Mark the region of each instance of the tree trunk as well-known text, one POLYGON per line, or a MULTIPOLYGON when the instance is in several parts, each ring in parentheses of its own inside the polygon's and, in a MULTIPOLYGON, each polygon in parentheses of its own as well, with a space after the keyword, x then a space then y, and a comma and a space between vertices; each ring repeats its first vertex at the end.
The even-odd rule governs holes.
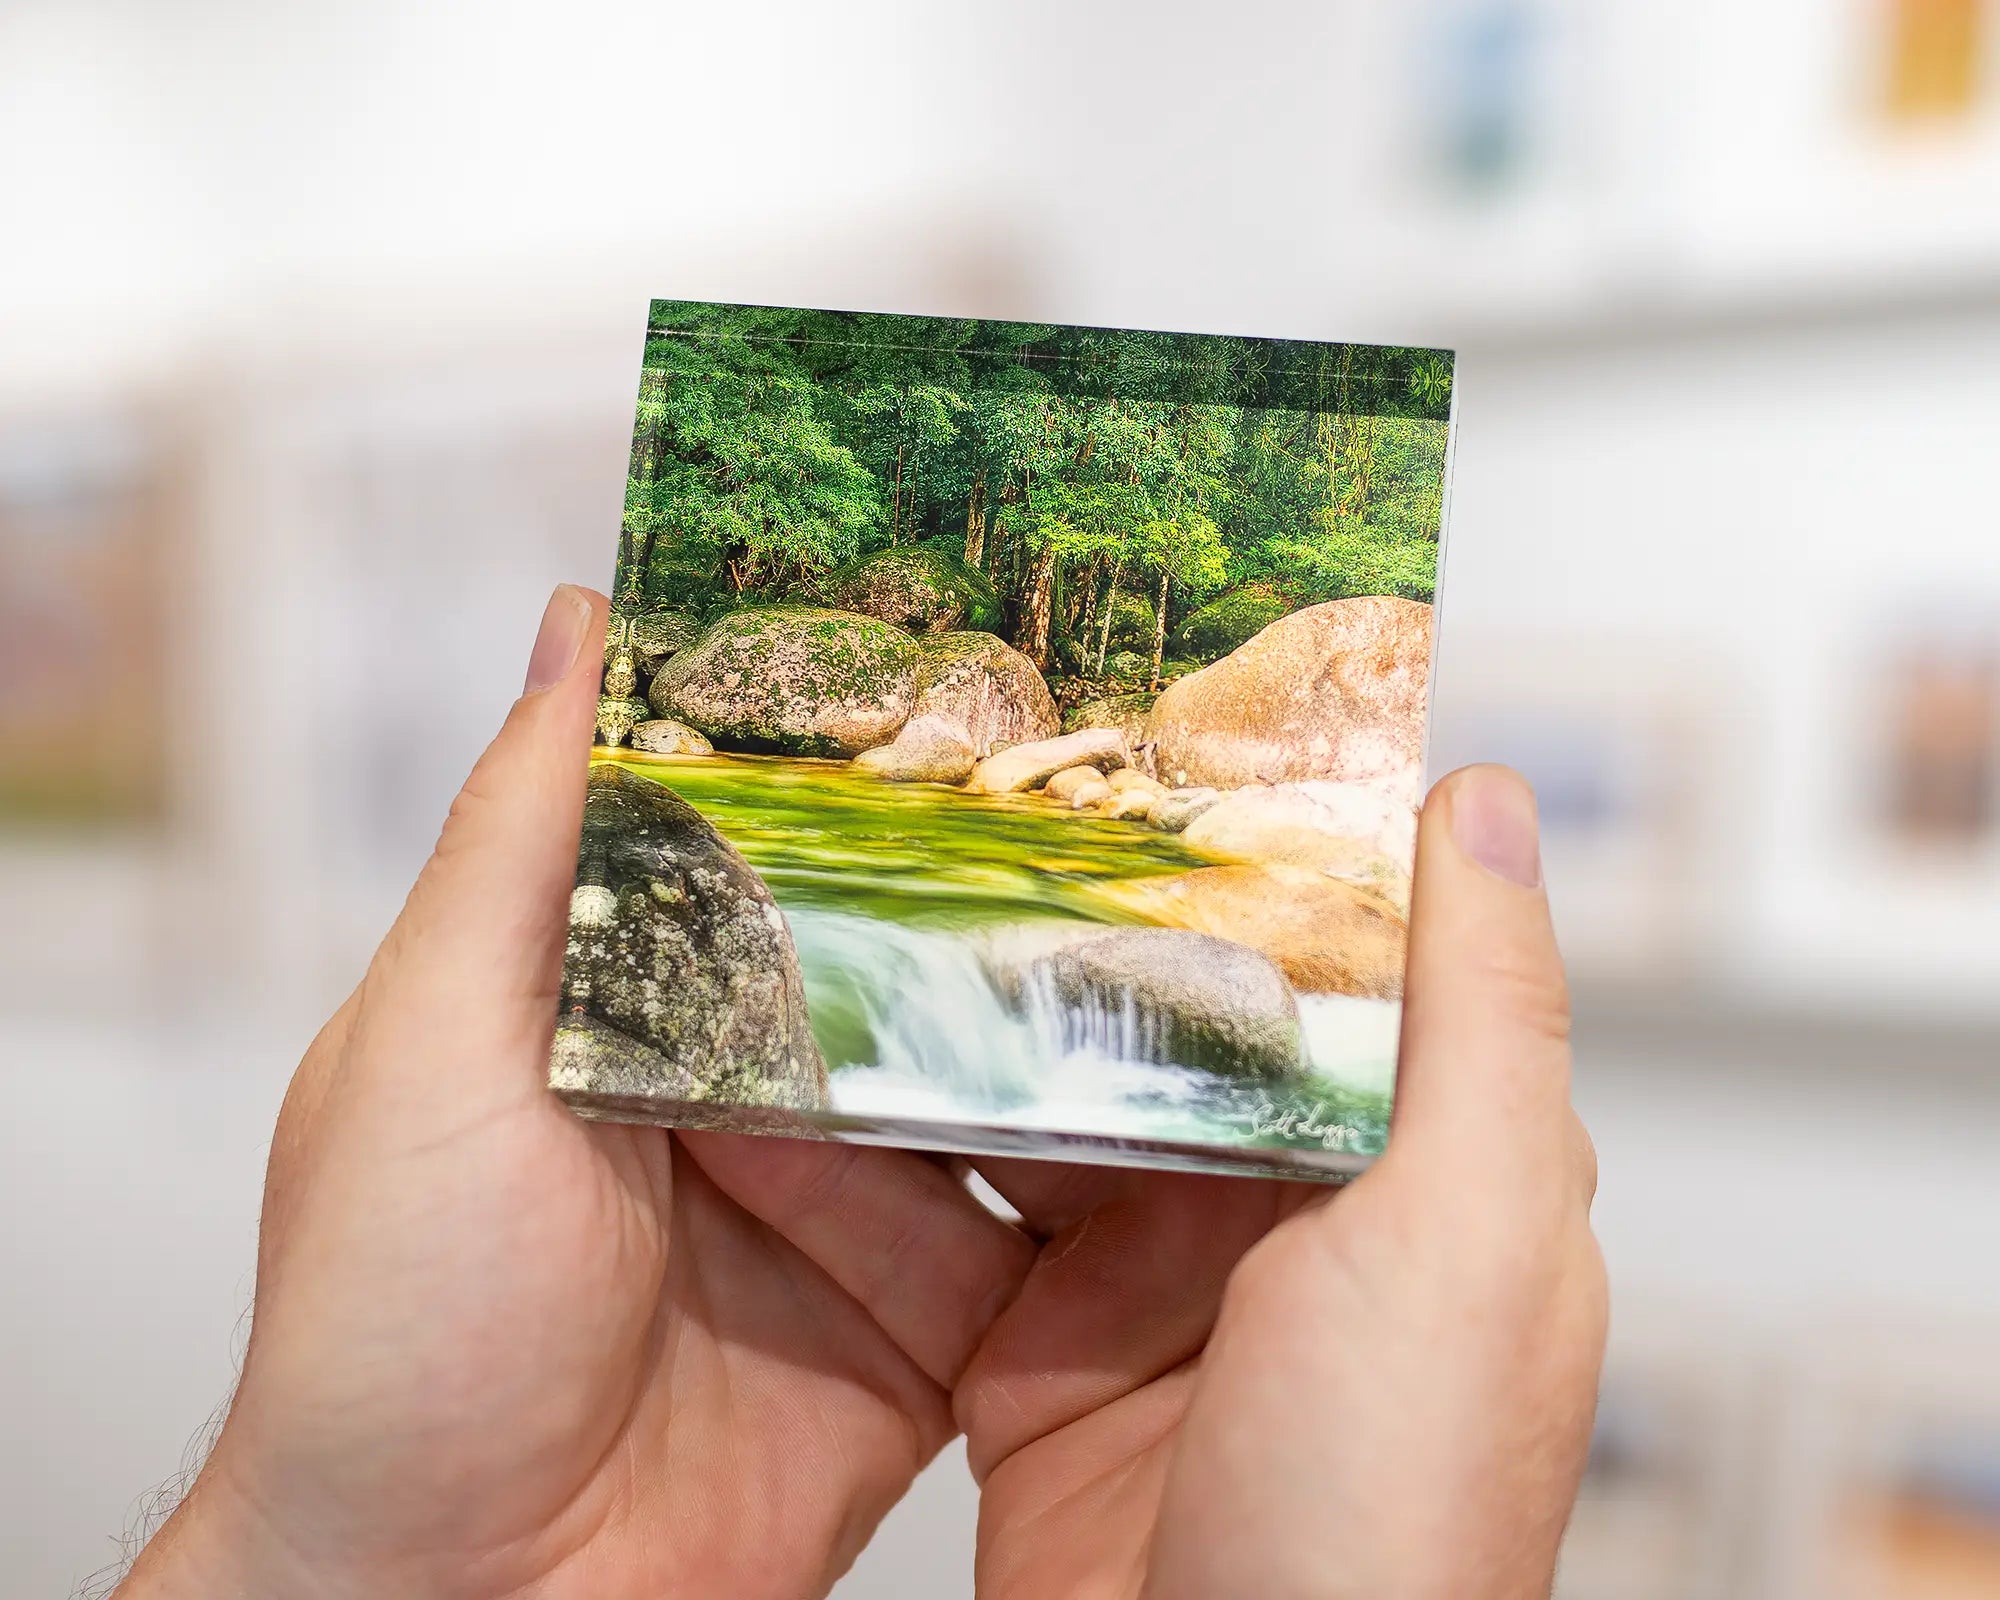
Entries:
POLYGON ((896 545, 899 541, 898 535, 900 526, 902 487, 903 447, 899 442, 897 452, 893 484, 892 505, 891 546, 896 545))
POLYGON ((983 568, 985 556, 986 522, 985 492, 986 474, 982 468, 974 479, 968 500, 966 522, 964 556, 966 564, 976 569, 983 568))
POLYGON ((1159 689, 1166 631, 1166 622, 1171 578, 1164 572, 1160 579, 1156 609, 1156 624, 1151 669, 1150 688, 1155 691, 1159 689))
POLYGON ((1102 677, 1108 648, 1108 637, 1115 614, 1119 581, 1122 574, 1122 555, 1113 564, 1109 588, 1105 598, 1096 665, 1096 675, 1102 677))
POLYGON ((1354 461, 1354 516, 1357 527, 1365 527, 1370 506, 1376 438, 1380 420, 1372 415, 1364 420, 1357 418, 1354 428, 1354 449, 1351 453, 1354 461))
POLYGON ((1101 554, 1091 561, 1081 580, 1081 595, 1078 609, 1080 615, 1072 619, 1072 636, 1079 646, 1079 666, 1087 662, 1092 654, 1090 641, 1096 630, 1105 558, 1101 554))
POLYGON ((657 544, 658 530, 656 526, 647 531, 637 546, 631 580, 629 584, 630 602, 635 608, 642 605, 648 588, 651 564, 657 544))
POLYGON ((1026 589, 1017 645, 1041 670, 1048 671, 1050 664, 1051 599, 1056 558, 1053 546, 1044 548, 1035 558, 1026 589))

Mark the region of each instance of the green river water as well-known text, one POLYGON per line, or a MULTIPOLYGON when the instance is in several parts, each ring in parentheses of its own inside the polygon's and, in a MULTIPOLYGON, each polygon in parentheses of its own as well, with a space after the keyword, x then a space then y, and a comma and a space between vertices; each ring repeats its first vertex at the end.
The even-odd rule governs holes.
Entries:
POLYGON ((1121 886, 1214 864, 1169 836, 1141 824, 1074 816, 1035 796, 972 796, 942 786, 889 784, 838 762, 748 756, 654 757, 600 750, 595 754, 667 785, 707 816, 762 875, 788 918, 800 955, 812 1025, 831 1069, 835 1110, 850 1117, 966 1123, 1101 1136, 1378 1151, 1385 1135, 1400 1007, 1393 1002, 1301 995, 1309 1076, 1298 1088, 1277 1092, 1155 1058, 1129 1015, 1020 1014, 996 993, 978 953, 987 942, 1036 936, 1052 923, 1128 923, 1138 919, 1117 894, 1121 886))

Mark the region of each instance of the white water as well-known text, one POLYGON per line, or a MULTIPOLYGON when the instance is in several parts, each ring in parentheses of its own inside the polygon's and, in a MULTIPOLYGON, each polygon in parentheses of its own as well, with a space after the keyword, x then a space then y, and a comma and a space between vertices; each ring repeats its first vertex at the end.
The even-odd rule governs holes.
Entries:
MULTIPOLYGON (((1082 1132, 1116 1137, 1211 1140, 1233 1127, 1249 1138, 1257 1108, 1270 1106, 1265 1091, 1165 1060, 1155 1024, 1133 1005, 1067 1004, 1050 989, 1032 989, 1012 1008, 990 980, 973 940, 963 933, 922 929, 841 913, 796 908, 788 914, 804 969, 809 1007, 829 1059, 833 1107, 842 1114, 867 1117, 983 1122, 1021 1129, 1082 1132)), ((1392 1086, 1400 1007, 1396 1002, 1302 995, 1300 1002, 1307 1062, 1317 1077, 1358 1091, 1385 1092, 1392 1086)))

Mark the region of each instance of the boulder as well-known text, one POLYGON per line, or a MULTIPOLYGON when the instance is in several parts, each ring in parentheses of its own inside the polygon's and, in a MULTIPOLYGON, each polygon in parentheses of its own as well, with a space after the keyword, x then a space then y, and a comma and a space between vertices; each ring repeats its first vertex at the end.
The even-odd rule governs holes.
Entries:
POLYGON ((694 643, 702 631, 699 623, 687 615, 670 611, 649 611, 631 619, 626 626, 626 633, 640 672, 649 678, 657 672, 661 664, 694 643))
POLYGON ((1048 796, 1065 804, 1072 803, 1078 791, 1086 787, 1106 788, 1104 776, 1095 766, 1079 765, 1059 771, 1047 780, 1043 790, 1048 796))
POLYGON ((1032 961, 1001 985, 1025 1008, 1043 1007, 1064 1033, 1065 1049, 1085 1047, 1111 1028, 1127 1034, 1125 1047, 1137 1047, 1140 1058, 1200 1068, 1252 1080, 1285 1080, 1304 1074, 1304 1049, 1296 997, 1272 961, 1239 944, 1179 928, 1127 928, 1073 944, 1032 961))
POLYGON ((1131 789, 1120 791, 1107 787, 1106 798, 1096 803, 1102 815, 1111 820, 1147 821, 1160 796, 1154 792, 1143 789, 1131 789))
POLYGON ((1397 999, 1402 991, 1407 922, 1394 906, 1361 887, 1300 867, 1243 865, 1206 868, 1142 886, 1135 898, 1146 911, 1182 926, 1247 946, 1270 958, 1299 991, 1397 999))
POLYGON ((596 727, 597 741, 606 747, 615 747, 625 742, 638 723, 651 717, 652 713, 646 701, 620 697, 604 696, 600 698, 596 727))
POLYGON ((1128 767, 1114 770, 1107 775, 1108 784, 1116 792, 1143 791, 1152 796, 1159 796, 1167 793, 1167 786, 1136 768, 1128 767))
POLYGON ((849 612, 797 606, 772 606, 732 611, 711 624, 694 644, 662 664, 648 695, 656 713, 688 724, 725 749, 819 757, 849 757, 889 741, 908 719, 915 701, 918 652, 907 634, 878 619, 849 612))
POLYGON ((949 553, 929 546, 906 546, 864 555, 832 573, 820 588, 830 606, 867 615, 917 633, 940 633, 960 629, 991 629, 1002 625, 1001 603, 989 577, 949 553))
POLYGON ((639 723, 631 730, 630 741, 632 749, 654 755, 706 755, 714 753, 712 743, 697 731, 671 719, 649 719, 639 723))
POLYGON ((606 698, 620 700, 634 698, 638 685, 638 675, 635 657, 630 649, 622 647, 609 652, 601 680, 601 695, 606 698))
POLYGON ((865 751, 855 758, 855 766, 890 781, 953 784, 962 783, 971 773, 975 763, 972 743, 963 725, 951 719, 932 715, 913 716, 890 744, 865 751))
POLYGON ((959 722, 970 736, 975 756, 982 760, 997 749, 1051 738, 1059 731, 1056 707, 1043 676, 1031 660, 993 634, 981 632, 948 632, 919 638, 917 693, 913 716, 942 716, 959 722))
POLYGON ((810 1032, 797 956, 786 921, 759 876, 704 818, 667 787, 608 763, 590 771, 562 982, 564 1012, 600 1023, 645 1051, 606 1047, 600 1029, 575 1025, 570 1044, 557 1052, 555 1086, 569 1096, 653 1094, 666 1098, 812 1110, 827 1107, 827 1070, 810 1032))
POLYGON ((1067 732, 1094 727, 1115 728, 1124 734, 1129 745, 1136 749, 1143 742, 1145 721, 1157 697, 1150 692, 1099 697, 1080 702, 1067 713, 1063 720, 1063 730, 1067 732))
POLYGON ((1091 775, 1070 793, 1067 802, 1071 809, 1080 811, 1094 808, 1113 798, 1113 792, 1100 776, 1096 776, 1093 769, 1076 769, 1091 775))
POLYGON ((682 1101, 702 1095, 701 1079, 657 1050, 585 1012, 567 1013, 557 1023, 549 1064, 549 1087, 568 1098, 586 1100, 655 1098, 670 1101, 682 1101))
POLYGON ((1156 616, 1153 606, 1145 600, 1131 594, 1119 594, 1113 602, 1108 635, 1108 646, 1112 649, 1124 648, 1145 651, 1149 660, 1156 629, 1156 616))
POLYGON ((1113 729, 1087 729, 1058 737, 1015 746, 988 757, 976 766, 967 787, 975 792, 992 793, 1020 792, 1038 786, 1057 773, 1074 766, 1087 765, 1103 771, 1129 764, 1129 753, 1123 736, 1113 729))
POLYGON ((1308 866, 1356 881, 1383 880, 1410 873, 1414 861, 1416 813, 1412 806, 1377 784, 1312 781, 1241 790, 1207 810, 1184 830, 1186 843, 1204 852, 1246 860, 1308 866))
POLYGON ((1420 602, 1380 596, 1324 603, 1282 617, 1227 657, 1175 683, 1162 693, 1147 720, 1144 739, 1153 745, 1153 770, 1176 786, 1203 785, 1221 788, 1317 779, 1378 782, 1414 807, 1418 797, 1432 635, 1432 608, 1420 602))
POLYGON ((1174 633, 1172 643, 1175 654, 1201 662, 1213 662, 1242 646, 1292 609, 1286 600, 1267 589, 1250 587, 1224 595, 1189 614, 1174 633))
POLYGON ((1197 818, 1222 801, 1222 792, 1208 787, 1172 789, 1162 796, 1151 812, 1149 819, 1155 827, 1168 832, 1182 832, 1197 818))

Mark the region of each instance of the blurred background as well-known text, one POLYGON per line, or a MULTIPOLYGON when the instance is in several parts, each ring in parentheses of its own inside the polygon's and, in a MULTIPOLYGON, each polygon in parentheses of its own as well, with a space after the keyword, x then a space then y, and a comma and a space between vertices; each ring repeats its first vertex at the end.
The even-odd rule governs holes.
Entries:
MULTIPOLYGON (((1550 875, 1578 1006, 1578 1095, 1604 1164, 1597 1213, 1617 1296, 1598 1445, 1561 1579, 1573 1600, 1948 1600, 2000 1591, 2000 524, 1989 483, 2000 437, 2000 0, 1264 0, 1107 3, 418 4, 379 0, 306 8, 227 0, 0 0, 0 1212, 1 1588, 57 1595, 99 1566, 232 1381, 267 1134, 290 1066, 356 977, 513 691, 550 585, 609 578, 646 302, 654 295, 1457 346, 1461 412, 1433 745, 1437 769, 1479 757, 1519 763, 1543 790, 1550 875)), ((973 1493, 950 1458, 926 1476, 840 1595, 968 1595, 973 1493)))

